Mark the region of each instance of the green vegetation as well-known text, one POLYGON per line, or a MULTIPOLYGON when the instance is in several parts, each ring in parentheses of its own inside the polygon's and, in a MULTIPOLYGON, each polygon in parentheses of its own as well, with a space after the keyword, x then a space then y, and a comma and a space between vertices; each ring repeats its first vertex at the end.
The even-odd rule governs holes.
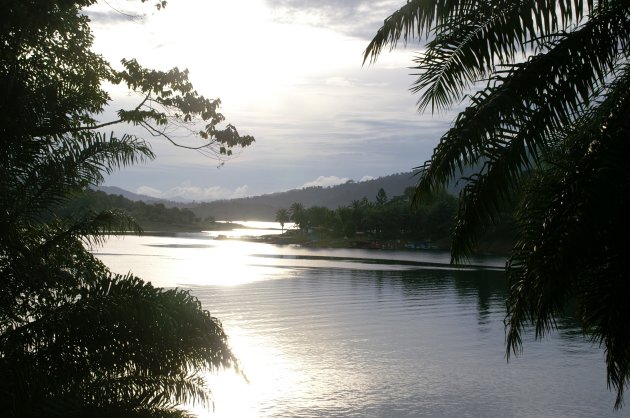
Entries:
POLYGON ((275 221, 279 223, 280 223, 281 227, 282 233, 284 233, 284 226, 289 220, 290 222, 290 216, 289 212, 285 209, 281 208, 276 213, 275 221))
POLYGON ((118 210, 127 214, 145 231, 198 231, 211 228, 216 229, 225 224, 216 224, 212 218, 207 218, 203 221, 197 218, 191 210, 185 208, 167 207, 161 203, 147 203, 140 201, 132 201, 120 195, 109 195, 101 191, 88 190, 82 192, 55 212, 59 216, 67 218, 77 218, 88 212, 98 212, 108 210, 118 210))
POLYGON ((172 121, 194 128, 198 122, 205 125, 197 132, 203 149, 217 156, 230 154, 230 147, 250 145, 254 138, 239 136, 234 127, 218 128, 224 118, 218 111, 219 102, 199 95, 190 85, 186 72, 175 69, 165 72, 144 69, 134 60, 123 61, 120 71, 92 51, 92 35, 82 9, 94 1, 49 1, 17 0, 3 3, 0 27, 0 270, 0 405, 4 416, 53 416, 74 417, 97 416, 186 416, 176 406, 190 402, 210 402, 203 373, 236 364, 219 321, 202 308, 198 300, 185 291, 157 289, 132 275, 113 274, 86 249, 112 233, 137 229, 137 225, 129 216, 116 210, 87 211, 63 215, 59 210, 74 196, 103 180, 103 174, 153 156, 148 144, 135 136, 101 132, 108 125, 128 123, 158 134, 172 121), (111 99, 103 87, 108 83, 125 86, 139 94, 137 107, 120 110, 115 121, 96 120, 111 99))
MULTIPOLYGON (((293 203, 289 209, 277 209, 275 222, 280 223, 283 235, 279 242, 289 242, 325 247, 412 248, 433 248, 446 249, 450 244, 450 235, 457 206, 457 198, 445 192, 438 193, 431 199, 427 199, 415 208, 411 204, 415 191, 408 187, 405 194, 388 199, 383 188, 378 191, 374 202, 370 202, 367 197, 334 210, 318 205, 306 208, 300 203, 293 203), (298 231, 284 231, 284 226, 289 220, 296 224, 298 231)), ((175 231, 230 230, 243 225, 232 223, 215 222, 213 216, 200 221, 191 210, 184 208, 168 208, 160 203, 146 203, 139 201, 132 201, 119 195, 109 195, 99 191, 86 190, 54 212, 61 217, 77 218, 89 213, 104 211, 116 211, 125 213, 145 231, 175 231)), ((505 254, 513 238, 513 218, 508 214, 502 214, 501 222, 489 229, 477 248, 478 252, 486 253, 505 254)), ((271 242, 278 241, 266 239, 271 242)))
POLYGON ((289 210, 290 220, 299 228, 302 233, 308 228, 308 218, 306 217, 306 213, 304 207, 301 203, 295 202, 290 206, 289 210))
POLYGON ((630 211, 630 118, 630 0, 583 1, 579 0, 493 0, 445 1, 410 0, 387 19, 365 51, 364 60, 375 60, 385 46, 394 47, 401 38, 405 43, 415 37, 428 39, 425 49, 414 58, 418 77, 411 90, 420 94, 419 109, 441 110, 468 99, 451 128, 443 135, 430 160, 423 167, 415 198, 419 203, 460 176, 467 167, 478 167, 461 193, 452 239, 452 260, 464 259, 475 247, 480 234, 498 220, 498 214, 510 207, 516 208, 517 236, 507 267, 510 290, 507 302, 507 354, 521 352, 521 332, 531 323, 539 339, 554 328, 558 317, 570 309, 588 336, 605 348, 608 384, 617 391, 616 408, 622 404, 624 389, 630 381, 630 317, 627 239, 630 229, 627 215, 630 211))
MULTIPOLYGON (((292 215, 291 220, 296 223, 300 231, 299 235, 292 235, 294 242, 307 243, 314 246, 359 246, 369 248, 447 248, 450 243, 450 236, 457 207, 457 199, 446 192, 437 193, 430 199, 425 199, 413 209, 411 203, 415 192, 413 188, 408 188, 405 194, 388 200, 384 191, 379 191, 374 204, 366 198, 355 201, 350 205, 341 207, 334 210, 321 206, 304 207, 298 203, 294 203, 289 211, 292 215)), ((513 238, 511 218, 505 215, 503 221, 496 226, 487 235, 481 246, 480 251, 502 252, 513 238)))

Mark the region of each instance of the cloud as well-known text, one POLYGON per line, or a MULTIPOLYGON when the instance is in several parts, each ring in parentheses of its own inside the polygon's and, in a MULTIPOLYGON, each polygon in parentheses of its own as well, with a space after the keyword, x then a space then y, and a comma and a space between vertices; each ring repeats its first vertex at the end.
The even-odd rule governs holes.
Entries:
POLYGON ((328 187, 346 183, 350 179, 346 177, 342 178, 335 176, 320 176, 313 181, 308 182, 303 184, 300 188, 315 187, 328 187))
POLYGON ((377 178, 372 176, 367 175, 365 176, 363 176, 359 181, 359 182, 363 182, 373 180, 377 178))
POLYGON ((137 23, 143 23, 145 16, 128 11, 116 10, 103 10, 105 11, 90 9, 88 9, 81 12, 88 17, 93 24, 108 25, 114 25, 130 23, 130 22, 137 23))
POLYGON ((147 186, 141 186, 136 189, 136 193, 163 199, 185 201, 209 201, 239 198, 248 196, 248 186, 245 185, 232 189, 216 186, 205 188, 191 185, 188 181, 177 186, 163 191, 147 186))
POLYGON ((386 18, 401 6, 401 0, 383 0, 379 1, 353 0, 320 0, 316 2, 309 0, 266 0, 267 5, 273 10, 277 21, 285 23, 300 23, 320 27, 333 29, 346 34, 364 39, 371 39, 386 18))
POLYGON ((163 196, 163 192, 157 189, 147 186, 141 186, 136 189, 135 193, 152 197, 158 198, 162 198, 163 196))
POLYGON ((330 77, 325 80, 324 83, 329 86, 338 87, 352 87, 356 86, 356 81, 348 78, 337 76, 335 77, 330 77))

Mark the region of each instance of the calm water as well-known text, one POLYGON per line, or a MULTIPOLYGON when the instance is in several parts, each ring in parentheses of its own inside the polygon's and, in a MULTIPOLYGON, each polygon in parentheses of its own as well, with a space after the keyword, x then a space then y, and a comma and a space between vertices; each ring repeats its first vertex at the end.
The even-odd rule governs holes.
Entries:
POLYGON ((205 416, 238 417, 279 416, 408 417, 629 417, 630 409, 613 412, 614 395, 607 390, 602 350, 587 343, 569 320, 561 323, 562 330, 539 343, 526 336, 524 354, 506 363, 504 352, 504 279, 499 258, 472 260, 477 267, 457 270, 447 266, 448 254, 439 253, 366 251, 360 250, 313 250, 227 240, 212 240, 212 234, 192 234, 169 237, 144 236, 110 240, 105 247, 95 250, 99 257, 116 272, 124 273, 130 270, 157 285, 191 288, 210 312, 221 319, 250 382, 226 371, 210 377, 215 411, 195 411, 205 416))

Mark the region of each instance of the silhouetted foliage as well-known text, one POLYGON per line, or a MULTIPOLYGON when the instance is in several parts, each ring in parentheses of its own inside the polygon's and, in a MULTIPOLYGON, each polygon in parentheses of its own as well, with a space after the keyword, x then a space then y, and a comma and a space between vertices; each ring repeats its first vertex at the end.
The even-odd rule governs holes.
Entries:
POLYGON ((387 201, 387 195, 384 189, 382 188, 381 187, 378 191, 376 198, 376 203, 380 205, 382 205, 386 203, 387 201))
POLYGON ((416 196, 420 200, 458 178, 467 167, 478 167, 461 193, 453 235, 452 259, 464 259, 475 247, 480 234, 498 221, 505 207, 517 207, 518 235, 507 269, 510 286, 507 308, 507 354, 521 351, 521 332, 531 323, 539 339, 555 327, 558 316, 571 306, 586 333, 605 348, 608 382, 617 392, 616 407, 621 406, 624 389, 630 381, 630 317, 627 237, 630 232, 630 171, 627 164, 630 159, 630 4, 629 0, 481 1, 410 0, 387 19, 365 51, 364 60, 375 60, 385 46, 395 47, 400 39, 427 38, 425 47, 415 60, 418 77, 411 90, 420 94, 419 108, 444 109, 467 98, 466 108, 460 112, 451 128, 443 135, 430 160, 423 165, 416 196))
POLYGON ((167 207, 161 203, 147 203, 140 201, 132 201, 120 195, 109 195, 101 191, 95 191, 88 188, 55 212, 57 215, 70 218, 76 218, 89 211, 97 212, 105 210, 121 210, 131 217, 143 230, 176 230, 180 231, 189 230, 200 230, 213 223, 211 218, 206 222, 201 222, 191 210, 185 208, 167 207))
MULTIPOLYGON (((302 230, 308 230, 312 235, 323 236, 345 237, 352 238, 360 235, 366 239, 371 238, 381 240, 399 239, 414 242, 435 243, 441 246, 448 242, 457 208, 457 199, 446 192, 437 193, 431 200, 424 201, 415 207, 411 206, 413 187, 404 195, 395 197, 383 203, 372 203, 366 198, 354 201, 351 205, 340 207, 334 210, 321 206, 314 206, 304 209, 302 204, 295 203, 290 207, 299 209, 302 230)), ((512 237, 508 228, 497 234, 496 238, 508 242, 512 237)), ((510 223, 507 217, 506 222, 510 223)))
POLYGON ((139 229, 128 215, 116 209, 64 214, 57 211, 73 197, 103 180, 103 174, 153 156, 148 144, 133 135, 104 133, 102 127, 129 122, 170 140, 163 130, 171 120, 184 124, 200 121, 205 125, 196 132, 204 140, 199 147, 216 155, 227 155, 231 147, 248 145, 254 138, 240 137, 233 127, 218 128, 224 117, 217 112, 219 101, 200 97, 189 83, 186 72, 175 69, 165 72, 146 70, 133 60, 126 60, 118 71, 92 50, 92 35, 82 9, 95 1, 48 1, 18 0, 3 2, 0 23, 0 232, 0 406, 3 416, 56 416, 71 417, 100 416, 186 416, 177 405, 195 401, 207 404, 210 400, 203 373, 236 364, 219 321, 201 308, 199 301, 186 291, 158 289, 132 275, 113 274, 86 249, 102 241, 107 234, 139 229), (103 88, 106 82, 124 85, 141 95, 135 109, 121 109, 116 120, 103 122, 96 119, 111 98, 103 88))
POLYGON ((289 207, 290 220, 296 224, 300 230, 304 231, 308 226, 308 219, 305 212, 304 207, 301 203, 296 203, 298 202, 292 204, 290 208, 289 207))
POLYGON ((281 208, 276 213, 275 221, 279 223, 280 223, 281 227, 282 233, 284 233, 284 225, 290 220, 290 216, 289 212, 285 209, 281 208))

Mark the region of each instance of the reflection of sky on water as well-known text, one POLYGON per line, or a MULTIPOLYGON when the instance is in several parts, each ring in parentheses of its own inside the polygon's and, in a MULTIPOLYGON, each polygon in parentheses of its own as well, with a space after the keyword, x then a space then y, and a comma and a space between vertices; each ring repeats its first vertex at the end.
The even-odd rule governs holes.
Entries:
MULTIPOLYGON (((222 321, 235 352, 240 359, 249 383, 229 371, 210 376, 216 411, 195 410, 203 417, 314 416, 362 416, 501 417, 545 416, 550 418, 576 416, 604 417, 624 415, 612 414, 613 395, 606 391, 602 352, 580 338, 571 321, 560 321, 563 331, 537 344, 531 334, 525 336, 525 353, 507 364, 504 355, 504 301, 506 286, 502 272, 447 268, 448 254, 439 252, 391 251, 340 249, 313 249, 228 240, 213 240, 206 234, 178 234, 174 236, 125 237, 110 240, 96 254, 116 272, 125 273, 129 270, 159 286, 188 286, 210 312, 222 321)), ((475 264, 503 265, 503 260, 483 258, 475 264)))
MULTIPOLYGON (((250 221, 234 221, 230 223, 240 224, 246 228, 237 228, 230 230, 213 231, 211 230, 203 232, 213 238, 219 237, 221 236, 230 238, 256 237, 266 235, 280 235, 286 230, 295 228, 295 223, 285 223, 284 228, 281 228, 280 224, 276 222, 250 221)), ((229 223, 224 221, 218 221, 218 223, 229 223)))
POLYGON ((266 266, 251 262, 250 251, 254 248, 265 244, 255 244, 238 241, 219 241, 171 237, 146 237, 127 236, 119 238, 112 238, 103 247, 96 250, 95 254, 109 266, 116 273, 125 273, 131 269, 133 273, 158 286, 171 287, 185 285, 236 285, 275 277, 281 275, 281 269, 270 265, 266 266))
MULTIPOLYGON (((124 273, 130 271, 158 286, 207 285, 237 285, 262 280, 286 277, 291 269, 308 268, 330 268, 371 270, 442 269, 448 270, 466 268, 450 266, 448 252, 388 251, 352 249, 313 249, 290 246, 280 246, 235 240, 215 240, 208 237, 198 238, 154 236, 125 236, 110 238, 104 246, 93 252, 115 272, 124 273), (154 262, 156 258, 160 259, 159 265, 154 262)), ((494 259, 475 260, 491 267, 497 264, 494 259)))
MULTIPOLYGON (((95 248, 94 253, 115 272, 123 274, 129 271, 158 286, 207 285, 237 285, 262 280, 287 277, 292 269, 307 268, 328 268, 382 270, 388 271, 425 268, 438 269, 454 269, 449 264, 449 253, 436 251, 397 251, 350 249, 314 249, 288 245, 280 246, 232 239, 222 240, 213 239, 219 236, 252 236, 281 232, 276 229, 277 223, 267 222, 239 222, 248 227, 255 227, 259 229, 241 229, 233 231, 207 231, 200 233, 183 233, 159 235, 111 237, 103 247, 95 248), (157 257, 161 262, 155 263, 157 257)), ((471 264, 496 267, 502 267, 505 261, 500 258, 485 257, 471 260, 471 264)))

